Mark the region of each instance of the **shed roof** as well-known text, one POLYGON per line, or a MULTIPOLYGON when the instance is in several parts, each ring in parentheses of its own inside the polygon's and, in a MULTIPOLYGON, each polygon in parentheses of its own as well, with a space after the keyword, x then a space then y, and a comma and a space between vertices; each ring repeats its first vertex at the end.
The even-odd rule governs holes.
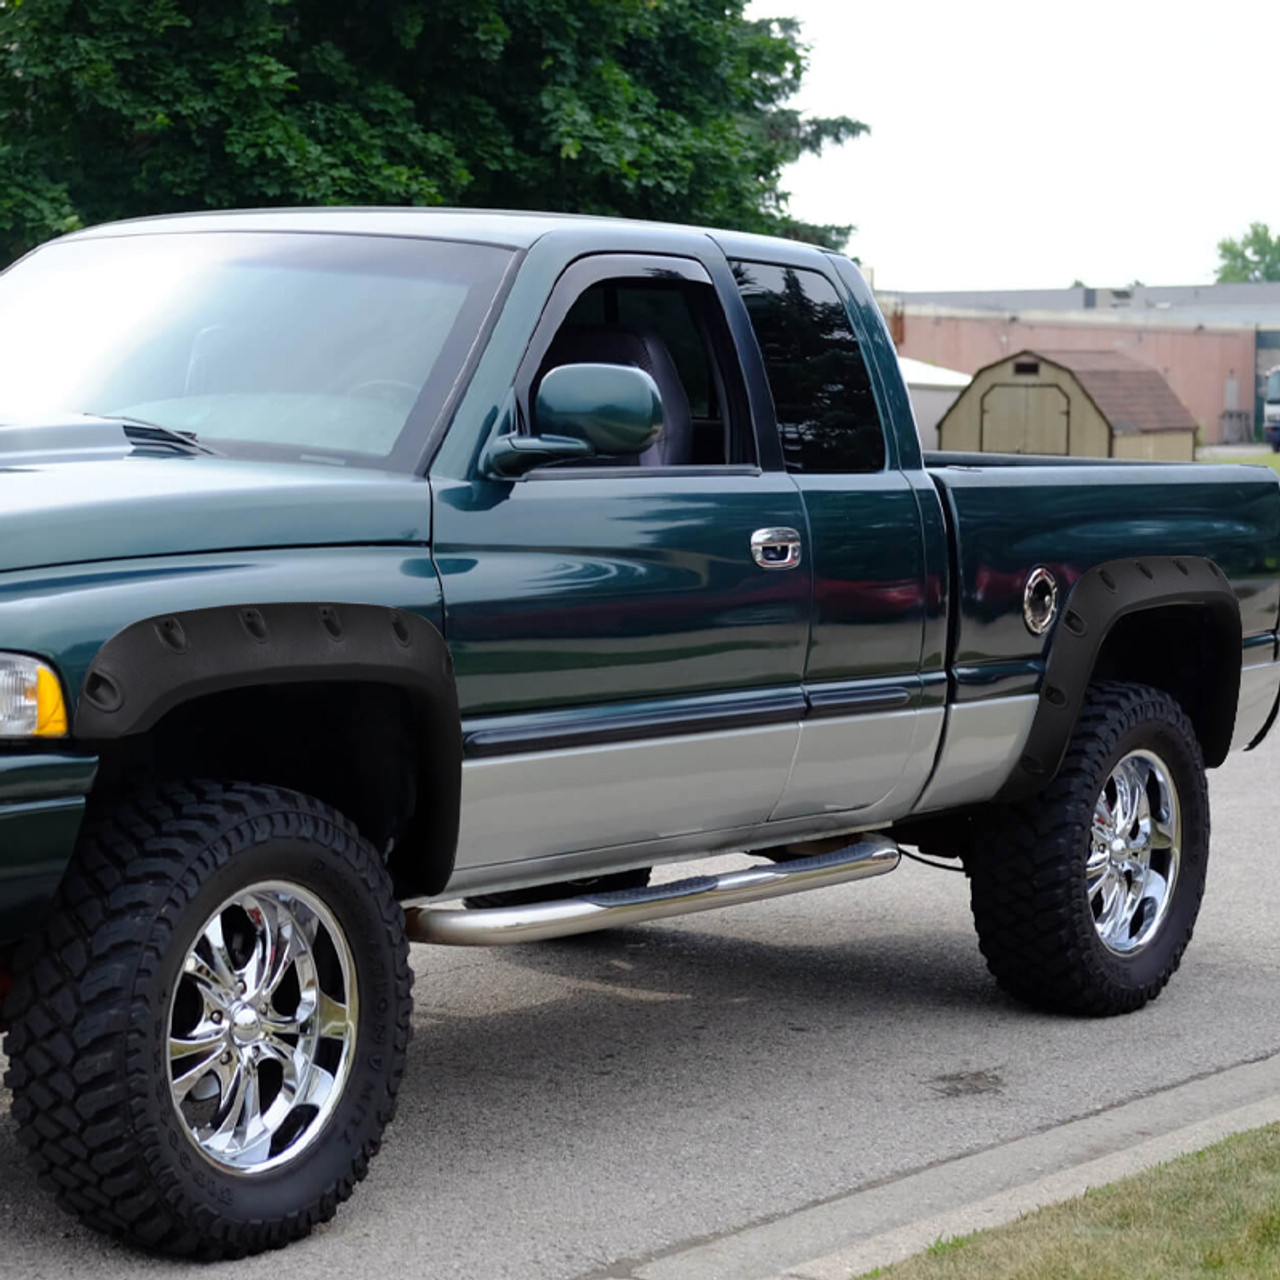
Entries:
POLYGON ((949 389, 961 390, 973 380, 969 374, 900 355, 898 361, 904 380, 909 387, 949 389))
POLYGON ((1159 371, 1115 350, 1041 350, 1023 352, 1064 368, 1073 374, 1115 431, 1121 434, 1182 430, 1196 431, 1195 419, 1159 371))

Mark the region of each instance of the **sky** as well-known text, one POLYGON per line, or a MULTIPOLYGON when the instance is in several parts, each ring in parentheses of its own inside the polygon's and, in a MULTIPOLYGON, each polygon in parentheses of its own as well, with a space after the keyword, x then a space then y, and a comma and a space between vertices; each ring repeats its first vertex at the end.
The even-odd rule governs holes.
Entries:
POLYGON ((1050 5, 1043 0, 750 0, 748 17, 796 16, 810 50, 810 69, 795 105, 809 115, 849 115, 872 126, 870 134, 803 160, 783 174, 793 214, 807 221, 856 225, 849 247, 880 290, 930 290, 1098 286, 1195 284, 1213 280, 1219 240, 1262 220, 1280 234, 1280 0, 1162 0, 1078 0, 1050 5))

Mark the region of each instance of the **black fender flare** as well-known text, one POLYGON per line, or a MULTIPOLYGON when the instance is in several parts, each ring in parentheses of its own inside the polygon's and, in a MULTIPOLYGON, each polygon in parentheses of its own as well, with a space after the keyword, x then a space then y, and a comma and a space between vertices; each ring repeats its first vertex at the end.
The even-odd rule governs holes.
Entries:
POLYGON ((1003 802, 1021 799, 1038 791, 1057 774, 1073 733, 1102 647, 1115 625, 1123 618, 1147 610, 1180 605, 1198 606, 1209 611, 1233 658, 1221 675, 1223 686, 1200 732, 1206 763, 1215 767, 1226 757, 1233 731, 1239 690, 1242 631, 1238 600, 1223 571, 1209 559, 1197 556, 1145 556, 1099 564, 1082 575, 1071 590, 1052 636, 1039 702, 1023 752, 996 799, 1003 802))
POLYGON ((150 617, 126 626, 103 644, 85 674, 74 714, 73 736, 91 743, 144 733, 175 707, 206 695, 257 686, 334 682, 378 683, 403 689, 412 703, 422 746, 411 841, 429 857, 426 893, 442 889, 452 871, 460 817, 462 734, 452 659, 441 633, 429 621, 410 611, 375 605, 314 602, 285 602, 206 608, 150 617))

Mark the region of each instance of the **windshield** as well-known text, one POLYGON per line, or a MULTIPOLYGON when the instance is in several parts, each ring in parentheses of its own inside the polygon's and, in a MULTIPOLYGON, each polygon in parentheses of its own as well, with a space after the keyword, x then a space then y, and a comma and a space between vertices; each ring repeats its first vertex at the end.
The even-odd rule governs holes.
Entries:
POLYGON ((1280 369, 1271 371, 1267 381, 1265 398, 1267 402, 1280 402, 1280 369))
POLYGON ((81 413, 131 417, 186 432, 232 457, 271 457, 411 468, 445 401, 512 256, 507 250, 455 242, 317 234, 227 232, 128 236, 57 243, 40 250, 0 276, 0 421, 30 421, 81 413))

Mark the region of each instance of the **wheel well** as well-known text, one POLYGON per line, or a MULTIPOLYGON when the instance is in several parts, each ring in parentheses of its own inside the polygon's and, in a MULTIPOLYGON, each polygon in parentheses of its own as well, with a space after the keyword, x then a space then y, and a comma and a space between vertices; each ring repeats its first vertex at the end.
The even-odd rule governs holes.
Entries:
POLYGON ((1208 766, 1220 765, 1229 750, 1236 712, 1235 695, 1240 658, 1214 613, 1208 607, 1187 604, 1157 607, 1121 616, 1109 631, 1098 654, 1093 672, 1093 680, 1117 680, 1147 684, 1167 692, 1179 702, 1192 721, 1208 766))
POLYGON ((423 744, 429 740, 410 692, 389 684, 337 681, 237 688, 196 698, 172 708, 147 731, 98 743, 101 763, 91 802, 108 803, 150 785, 193 777, 272 784, 312 795, 342 812, 380 852, 388 853, 389 868, 403 894, 433 892, 440 864, 446 877, 454 849, 433 849, 420 812, 433 798, 422 794, 423 744))

